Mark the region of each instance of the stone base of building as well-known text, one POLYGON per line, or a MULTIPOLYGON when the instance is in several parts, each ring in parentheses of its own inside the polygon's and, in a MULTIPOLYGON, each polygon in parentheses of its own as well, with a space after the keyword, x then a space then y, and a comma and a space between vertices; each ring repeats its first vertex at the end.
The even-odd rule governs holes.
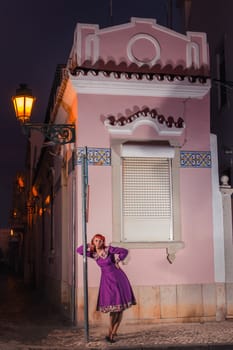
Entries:
MULTIPOLYGON (((211 284, 174 285, 156 286, 133 286, 137 304, 124 312, 124 322, 131 323, 163 323, 221 321, 227 318, 233 317, 233 283, 215 283, 211 284)), ((98 288, 89 288, 88 302, 89 304, 89 324, 95 324, 106 323, 108 319, 107 315, 101 313, 96 311, 96 303, 98 292, 98 288)), ((83 292, 82 288, 77 290, 77 321, 83 324, 84 317, 83 292)))

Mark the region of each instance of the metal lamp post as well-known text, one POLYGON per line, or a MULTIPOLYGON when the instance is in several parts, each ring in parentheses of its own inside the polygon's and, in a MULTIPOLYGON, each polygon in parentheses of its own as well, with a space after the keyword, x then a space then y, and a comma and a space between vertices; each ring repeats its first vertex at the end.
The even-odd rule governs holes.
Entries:
POLYGON ((14 106, 16 117, 18 119, 22 126, 24 133, 28 136, 30 135, 30 131, 34 130, 38 131, 44 135, 46 139, 47 139, 55 144, 59 144, 61 145, 75 142, 75 125, 71 124, 60 124, 38 123, 30 123, 30 119, 33 106, 36 99, 32 94, 32 92, 26 84, 20 84, 20 87, 16 90, 16 94, 12 97, 12 101, 14 106))

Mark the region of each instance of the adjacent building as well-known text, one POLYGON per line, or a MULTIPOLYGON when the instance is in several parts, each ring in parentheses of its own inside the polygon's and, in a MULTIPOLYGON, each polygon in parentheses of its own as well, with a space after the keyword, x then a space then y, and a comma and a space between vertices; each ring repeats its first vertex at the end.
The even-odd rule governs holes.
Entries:
POLYGON ((186 30, 194 30, 203 31, 207 33, 210 50, 210 75, 212 80, 211 99, 211 131, 216 134, 218 138, 218 150, 220 175, 224 174, 228 176, 232 185, 232 153, 233 149, 232 132, 232 102, 233 96, 232 92, 233 82, 233 71, 231 62, 233 54, 232 39, 233 31, 231 14, 233 9, 233 3, 229 0, 224 1, 224 7, 220 1, 212 1, 208 0, 204 2, 199 0, 195 1, 189 0, 189 12, 186 30))

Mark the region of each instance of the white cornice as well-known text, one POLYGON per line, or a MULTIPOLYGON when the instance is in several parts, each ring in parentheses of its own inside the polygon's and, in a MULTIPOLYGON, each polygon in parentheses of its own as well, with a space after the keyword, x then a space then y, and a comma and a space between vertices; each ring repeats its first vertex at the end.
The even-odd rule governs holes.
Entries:
POLYGON ((211 85, 209 80, 203 84, 198 82, 190 83, 186 77, 183 81, 175 80, 171 82, 166 81, 158 81, 156 80, 150 81, 145 78, 141 80, 131 79, 130 81, 123 77, 118 80, 113 78, 108 77, 108 78, 84 76, 74 76, 70 75, 70 81, 77 94, 85 94, 108 95, 138 96, 159 97, 182 98, 196 98, 201 99, 209 92, 211 85))

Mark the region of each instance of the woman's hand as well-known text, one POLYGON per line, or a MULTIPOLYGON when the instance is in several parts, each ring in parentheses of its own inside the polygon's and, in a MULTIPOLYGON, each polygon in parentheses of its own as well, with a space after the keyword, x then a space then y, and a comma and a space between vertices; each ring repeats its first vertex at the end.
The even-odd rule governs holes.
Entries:
POLYGON ((120 261, 119 257, 115 257, 115 264, 116 268, 120 269, 120 264, 119 266, 120 261))

